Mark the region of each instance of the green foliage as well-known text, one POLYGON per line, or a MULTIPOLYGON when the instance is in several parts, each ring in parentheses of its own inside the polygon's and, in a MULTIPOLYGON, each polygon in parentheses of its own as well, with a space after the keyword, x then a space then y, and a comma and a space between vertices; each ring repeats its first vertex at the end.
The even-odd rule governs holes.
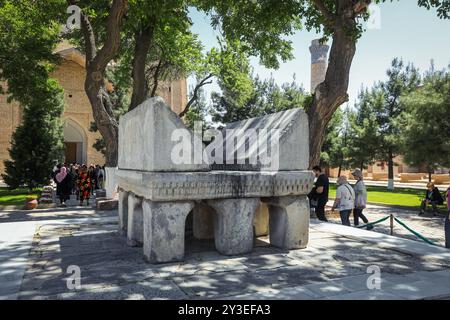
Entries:
POLYGON ((342 167, 344 160, 345 156, 343 150, 343 143, 344 141, 342 132, 346 129, 344 123, 345 121, 344 117, 345 115, 341 108, 334 113, 332 118, 328 124, 326 130, 325 139, 322 147, 321 156, 321 166, 336 167, 342 167))
POLYGON ((405 107, 401 102, 401 96, 415 91, 420 83, 420 76, 417 69, 411 64, 405 66, 402 60, 395 58, 387 72, 388 79, 384 82, 377 82, 370 90, 364 89, 359 93, 359 100, 356 106, 357 110, 356 116, 352 121, 352 126, 353 131, 351 137, 352 142, 349 155, 352 165, 360 168, 372 163, 376 160, 388 162, 401 153, 401 143, 400 138, 403 127, 400 120, 405 111, 405 107))
POLYGON ((402 123, 404 127, 401 138, 405 162, 417 166, 425 164, 430 172, 439 167, 450 167, 450 70, 443 70, 441 71, 432 71, 427 74, 424 79, 423 84, 419 89, 408 95, 402 96, 402 101, 405 105, 406 111, 403 115, 402 123))
MULTIPOLYGON (((194 122, 202 122, 203 129, 204 128, 208 127, 207 119, 206 118, 208 109, 208 105, 207 101, 206 94, 203 88, 200 88, 197 94, 199 96, 190 107, 184 118, 185 123, 189 128, 194 129, 194 122)), ((189 97, 192 98, 192 90, 189 97)))
POLYGON ((35 92, 38 98, 30 102, 30 104, 24 107, 22 123, 16 129, 12 136, 11 145, 9 151, 11 160, 5 160, 5 172, 2 176, 6 184, 13 189, 25 184, 30 189, 47 184, 51 175, 55 160, 61 160, 63 156, 64 145, 63 142, 63 132, 60 118, 64 108, 63 92, 58 83, 53 79, 48 78, 45 82, 45 78, 40 80, 43 82, 39 88, 28 88, 29 91, 35 92))
POLYGON ((55 160, 62 160, 63 151, 63 133, 60 118, 64 108, 63 91, 55 79, 49 78, 49 73, 53 68, 58 59, 52 53, 59 40, 59 26, 48 16, 55 14, 50 10, 57 2, 52 0, 41 6, 37 3, 23 0, 14 1, 0 1, 0 79, 6 81, 7 87, 8 101, 15 100, 19 102, 23 110, 22 122, 13 134, 9 151, 11 160, 4 161, 6 174, 2 175, 5 182, 12 188, 16 188, 21 185, 26 185, 31 189, 44 184, 48 182, 55 160))
POLYGON ((380 144, 381 139, 379 129, 379 125, 376 114, 373 110, 380 109, 383 103, 383 95, 377 86, 369 90, 363 88, 359 94, 359 99, 355 107, 356 111, 350 115, 349 121, 351 130, 350 135, 350 142, 348 155, 348 162, 350 167, 363 169, 375 162, 376 157, 380 144))
POLYGON ((253 77, 249 76, 252 82, 252 90, 250 95, 243 96, 242 92, 237 88, 230 86, 226 86, 219 81, 221 93, 213 92, 211 96, 212 100, 212 104, 210 109, 213 121, 223 123, 238 121, 254 117, 258 117, 294 108, 303 108, 311 103, 311 96, 306 93, 304 89, 295 82, 295 76, 291 83, 286 83, 281 86, 277 85, 272 77, 263 81, 258 77, 253 77))

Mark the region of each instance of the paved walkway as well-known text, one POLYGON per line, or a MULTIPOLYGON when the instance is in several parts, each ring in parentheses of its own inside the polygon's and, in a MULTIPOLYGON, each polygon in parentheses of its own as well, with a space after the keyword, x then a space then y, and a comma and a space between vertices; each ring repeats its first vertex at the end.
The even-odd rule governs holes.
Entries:
POLYGON ((107 216, 114 213, 103 213, 97 214, 92 208, 78 207, 79 208, 53 209, 47 209, 28 211, 23 210, 17 211, 6 211, 0 212, 0 300, 17 299, 25 272, 29 266, 29 256, 33 246, 33 240, 39 227, 48 223, 57 224, 61 224, 70 223, 74 221, 90 221, 86 218, 97 219, 103 215, 107 216))
POLYGON ((14 221, 10 223, 4 213, 0 213, 1 251, 0 278, 2 298, 21 299, 266 299, 421 299, 450 297, 450 251, 418 242, 331 223, 311 222, 309 247, 302 250, 284 251, 270 246, 265 237, 255 240, 255 248, 252 254, 232 257, 223 256, 215 252, 213 241, 197 241, 188 235, 186 245, 186 260, 182 263, 150 265, 143 260, 142 248, 131 248, 126 245, 126 240, 117 233, 117 218, 115 212, 97 212, 88 208, 69 208, 50 211, 19 212, 7 213, 14 221), (79 266, 81 273, 81 290, 68 289, 67 281, 71 274, 67 273, 70 266, 79 266), (377 281, 371 281, 371 271, 379 268, 381 288, 369 289, 368 281, 377 288, 377 281), (31 221, 22 221, 17 217, 26 214, 31 221))
MULTIPOLYGON (((444 230, 445 216, 443 215, 433 216, 432 212, 427 212, 424 216, 419 216, 417 210, 409 210, 382 206, 374 205, 368 205, 364 212, 363 212, 370 221, 376 221, 388 215, 393 214, 400 220, 416 232, 418 232, 438 245, 445 246, 445 235, 444 230)), ((418 241, 422 241, 399 224, 394 221, 394 235, 400 237, 418 241)), ((374 231, 386 234, 390 234, 390 222, 388 220, 376 225, 375 226, 374 231)), ((330 216, 330 222, 341 223, 338 213, 330 216)), ((350 220, 353 226, 353 214, 350 220)), ((328 204, 331 207, 333 203, 331 200, 328 204)), ((363 223, 360 218, 360 224, 364 224, 363 223)))

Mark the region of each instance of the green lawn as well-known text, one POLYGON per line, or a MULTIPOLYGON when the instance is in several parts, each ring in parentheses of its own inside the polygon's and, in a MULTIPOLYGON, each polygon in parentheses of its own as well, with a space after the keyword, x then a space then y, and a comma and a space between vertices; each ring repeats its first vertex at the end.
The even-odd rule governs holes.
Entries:
MULTIPOLYGON (((375 204, 381 204, 396 205, 410 207, 416 207, 420 206, 421 200, 424 198, 425 190, 407 189, 395 189, 393 192, 387 191, 385 187, 381 187, 367 186, 368 196, 368 202, 375 204)), ((330 190, 329 197, 334 199, 336 192, 336 184, 330 185, 330 190)))
POLYGON ((37 198, 40 194, 42 189, 35 189, 31 192, 30 193, 29 189, 21 188, 13 190, 9 190, 6 188, 0 188, 0 206, 19 205, 24 205, 25 203, 25 199, 29 196, 33 196, 37 198))

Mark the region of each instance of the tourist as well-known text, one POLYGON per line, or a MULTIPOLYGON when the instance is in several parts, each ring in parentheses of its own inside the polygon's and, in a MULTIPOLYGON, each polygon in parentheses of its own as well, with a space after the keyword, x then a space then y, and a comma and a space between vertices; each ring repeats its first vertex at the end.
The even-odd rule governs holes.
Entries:
POLYGON ((76 196, 76 200, 79 200, 79 185, 78 185, 80 170, 79 171, 79 166, 77 163, 74 167, 73 179, 74 183, 73 192, 74 192, 76 196))
POLYGON ((437 206, 438 205, 442 205, 444 201, 444 200, 438 188, 431 182, 430 181, 427 185, 427 189, 425 199, 422 201, 419 215, 421 215, 425 212, 427 205, 431 204, 431 205, 433 209, 433 215, 435 216, 438 211, 437 206))
MULTIPOLYGON (((354 226, 359 226, 359 218, 361 218, 366 225, 369 221, 362 212, 366 208, 367 198, 367 191, 363 179, 363 175, 361 170, 357 169, 352 172, 352 175, 357 181, 353 187, 355 194, 355 207, 353 210, 354 222, 354 226)), ((367 225, 367 230, 373 229, 373 225, 367 225)))
POLYGON ((88 173, 91 180, 91 187, 90 191, 93 196, 94 193, 95 188, 96 190, 96 178, 95 169, 94 165, 91 164, 89 167, 88 173))
POLYGON ((448 210, 446 215, 445 224, 445 246, 450 249, 450 186, 447 190, 446 194, 447 202, 447 208, 448 210))
POLYGON ((80 202, 80 206, 84 205, 83 204, 83 201, 86 200, 88 206, 89 202, 92 185, 92 181, 88 172, 87 167, 86 165, 83 165, 79 174, 78 181, 79 194, 80 202))
POLYGON ((328 201, 329 189, 329 180, 327 176, 323 173, 320 166, 313 167, 313 171, 316 177, 317 177, 316 181, 312 190, 308 195, 310 202, 315 208, 316 215, 319 220, 327 222, 328 221, 325 215, 325 207, 328 201))
POLYGON ((103 189, 103 184, 105 173, 104 175, 104 170, 101 166, 97 165, 98 170, 97 173, 97 185, 98 189, 103 189))
POLYGON ((56 191, 56 192, 59 197, 61 206, 64 207, 66 206, 65 202, 70 198, 70 195, 72 187, 72 177, 65 166, 63 166, 55 176, 54 180, 57 186, 56 191))
POLYGON ((332 208, 333 212, 336 208, 339 211, 341 219, 343 225, 350 226, 350 214, 354 208, 355 202, 355 193, 352 187, 348 183, 346 176, 340 176, 337 181, 338 187, 336 193, 336 197, 332 208))

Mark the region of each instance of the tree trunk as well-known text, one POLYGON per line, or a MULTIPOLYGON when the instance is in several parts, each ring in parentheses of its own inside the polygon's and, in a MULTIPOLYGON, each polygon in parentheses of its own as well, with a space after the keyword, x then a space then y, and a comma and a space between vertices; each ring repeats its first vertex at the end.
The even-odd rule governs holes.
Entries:
POLYGON ((147 27, 143 30, 136 32, 135 37, 135 44, 133 64, 132 74, 133 82, 133 87, 131 101, 129 111, 135 108, 143 102, 144 102, 147 96, 148 89, 148 85, 146 79, 145 68, 147 56, 150 49, 151 43, 153 39, 154 32, 156 19, 152 19, 147 27))
POLYGON ((389 150, 388 155, 388 190, 394 190, 394 163, 393 158, 394 158, 391 150, 389 150))
MULTIPOLYGON (((309 121, 309 166, 311 168, 319 163, 321 150, 324 140, 326 127, 337 108, 348 100, 347 88, 348 90, 350 68, 356 49, 356 40, 345 32, 342 25, 334 32, 330 54, 329 63, 324 81, 316 87, 312 104, 307 110, 309 121)), ((354 24, 353 20, 346 21, 347 24, 354 24)))
MULTIPOLYGON (((106 69, 109 63, 113 60, 119 49, 122 20, 128 6, 128 0, 114 0, 111 6, 107 21, 106 30, 106 35, 103 47, 98 52, 97 49, 95 35, 88 16, 81 12, 81 24, 86 53, 86 68, 85 91, 91 104, 94 119, 96 123, 97 127, 105 142, 106 147, 105 158, 107 167, 116 167, 118 160, 118 124, 115 118, 111 101, 105 86, 106 81, 105 74, 106 69)), ((75 0, 68 0, 68 4, 76 4, 75 0)))
POLYGON ((340 177, 341 175, 342 165, 340 165, 338 169, 338 173, 337 177, 340 177))
POLYGON ((88 72, 88 76, 86 77, 85 88, 88 97, 92 107, 94 120, 95 120, 97 127, 105 142, 106 147, 105 154, 105 165, 108 167, 116 167, 118 160, 118 124, 114 116, 107 92, 103 85, 98 81, 93 80, 91 76, 89 76, 90 72, 88 72))

